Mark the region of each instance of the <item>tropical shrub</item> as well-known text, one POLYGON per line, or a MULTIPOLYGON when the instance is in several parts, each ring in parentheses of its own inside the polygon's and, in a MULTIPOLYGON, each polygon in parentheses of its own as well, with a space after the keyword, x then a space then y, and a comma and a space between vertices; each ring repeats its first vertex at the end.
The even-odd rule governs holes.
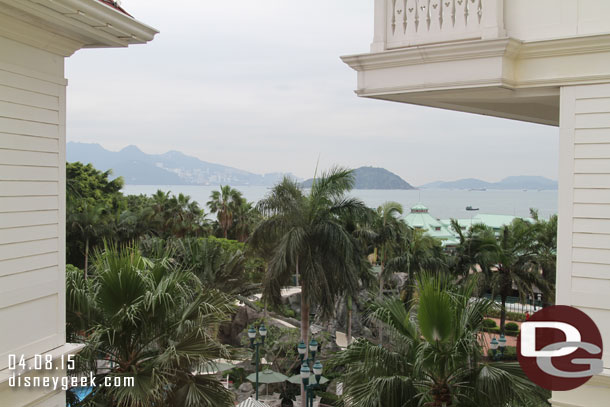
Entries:
POLYGON ((512 331, 514 332, 519 331, 519 325, 513 322, 507 322, 505 326, 506 331, 512 331))
MULTIPOLYGON (((524 313, 508 312, 507 311, 506 316, 507 320, 512 321, 522 322, 526 320, 526 317, 524 313)), ((493 307, 486 312, 486 316, 495 318, 499 318, 501 313, 502 312, 498 309, 499 308, 493 307)))
POLYGON ((218 291, 203 287, 198 279, 192 272, 182 269, 166 255, 150 258, 144 258, 136 247, 107 246, 96 254, 92 266, 95 273, 86 281, 81 271, 72 267, 67 268, 67 315, 69 340, 81 340, 87 347, 78 355, 78 371, 94 373, 98 383, 110 378, 134 377, 134 387, 94 387, 92 393, 85 399, 84 406, 102 405, 115 407, 170 406, 182 407, 199 406, 233 406, 233 397, 216 378, 208 375, 200 375, 195 372, 204 369, 216 358, 231 358, 231 352, 216 340, 218 326, 229 319, 234 309, 231 299, 218 291), (97 369, 101 363, 105 369, 97 369))
POLYGON ((483 327, 488 328, 493 328, 497 327, 497 325, 495 321, 491 319, 484 319, 483 322, 483 327))
POLYGON ((331 365, 345 368, 343 401, 353 407, 414 407, 425 406, 502 407, 528 405, 547 405, 548 393, 528 380, 517 363, 491 362, 485 359, 482 345, 479 341, 479 335, 487 309, 493 305, 488 301, 470 301, 476 282, 471 282, 456 288, 453 278, 437 275, 433 277, 422 277, 419 282, 417 299, 408 309, 399 299, 389 299, 375 304, 370 318, 385 325, 390 334, 390 342, 381 347, 364 339, 358 339, 346 350, 338 354, 331 365))

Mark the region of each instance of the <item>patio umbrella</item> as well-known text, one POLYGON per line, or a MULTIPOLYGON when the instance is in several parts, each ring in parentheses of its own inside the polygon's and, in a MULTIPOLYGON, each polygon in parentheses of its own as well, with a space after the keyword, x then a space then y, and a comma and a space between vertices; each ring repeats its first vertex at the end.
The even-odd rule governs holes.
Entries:
MULTIPOLYGON (((295 375, 291 376, 288 380, 288 382, 295 384, 301 384, 302 380, 300 373, 295 375)), ((322 376, 320 379, 320 383, 318 384, 324 384, 329 382, 330 381, 326 378, 322 376)), ((309 380, 309 384, 315 383, 315 376, 311 373, 309 380)))
POLYGON ((268 405, 255 400, 250 397, 239 404, 238 403, 237 407, 269 407, 268 405))
MULTIPOLYGON (((280 383, 288 380, 288 377, 278 372, 273 371, 267 369, 259 373, 259 383, 269 384, 274 383, 280 383)), ((251 373, 246 379, 252 382, 256 382, 256 373, 251 373)))
POLYGON ((219 361, 214 361, 207 364, 201 366, 197 373, 198 374, 215 374, 230 370, 236 366, 230 363, 219 361))

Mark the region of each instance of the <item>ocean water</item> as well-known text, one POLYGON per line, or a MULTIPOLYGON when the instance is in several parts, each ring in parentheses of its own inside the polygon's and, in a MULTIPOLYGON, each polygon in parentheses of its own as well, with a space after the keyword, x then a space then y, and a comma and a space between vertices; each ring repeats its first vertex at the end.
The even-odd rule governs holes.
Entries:
MULTIPOLYGON (((407 214, 410 207, 420 203, 428 207, 431 215, 438 219, 459 218, 469 218, 478 213, 485 214, 511 215, 522 217, 528 217, 530 208, 536 208, 542 217, 547 218, 551 215, 557 213, 558 201, 558 195, 556 190, 493 190, 479 191, 432 189, 420 190, 351 190, 351 195, 360 199, 368 206, 375 208, 387 201, 396 201, 403 205, 407 214), (476 212, 464 210, 468 206, 480 209, 476 212)), ((137 194, 153 195, 157 190, 168 191, 174 194, 182 193, 188 195, 203 207, 208 200, 212 191, 220 189, 216 186, 164 185, 126 185, 123 189, 124 194, 137 194)), ((256 202, 261 199, 269 192, 270 188, 254 186, 237 187, 248 201, 256 202)))

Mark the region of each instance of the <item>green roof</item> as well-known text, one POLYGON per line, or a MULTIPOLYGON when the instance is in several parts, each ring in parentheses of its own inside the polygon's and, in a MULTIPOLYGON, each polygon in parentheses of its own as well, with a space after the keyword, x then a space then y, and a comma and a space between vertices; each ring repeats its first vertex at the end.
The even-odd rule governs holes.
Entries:
MULTIPOLYGON (((459 244, 458 235, 451 229, 451 219, 440 220, 436 219, 428 213, 428 208, 421 204, 417 204, 411 208, 411 212, 404 217, 405 222, 411 227, 424 230, 429 235, 442 241, 443 246, 455 245, 459 244)), ((456 219, 463 230, 466 230, 474 224, 483 224, 492 228, 498 232, 504 226, 509 224, 519 217, 508 215, 478 214, 470 218, 456 219)), ((531 219, 527 218, 523 219, 531 223, 531 219)))

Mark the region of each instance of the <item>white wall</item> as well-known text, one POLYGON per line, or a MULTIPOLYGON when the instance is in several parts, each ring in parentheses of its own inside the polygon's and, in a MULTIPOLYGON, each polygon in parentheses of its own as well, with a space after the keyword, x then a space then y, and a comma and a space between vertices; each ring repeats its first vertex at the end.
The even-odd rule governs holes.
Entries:
POLYGON ((504 0, 504 14, 505 28, 509 37, 529 41, 552 39, 582 35, 606 34, 609 30, 608 17, 610 13, 610 1, 606 0, 504 0))
POLYGON ((65 343, 65 123, 65 86, 63 57, 0 37, 0 143, 0 371, 7 367, 7 354, 25 354, 44 353, 65 343))
MULTIPOLYGON (((560 148, 559 207, 557 303, 575 306, 587 313, 597 324, 604 339, 610 339, 610 84, 580 86, 561 87, 560 148)), ((609 379, 600 376, 594 386, 590 383, 577 391, 554 393, 553 397, 555 406, 606 406, 610 395, 609 379)), ((603 359, 605 368, 610 369, 610 344, 605 344, 603 359)))

